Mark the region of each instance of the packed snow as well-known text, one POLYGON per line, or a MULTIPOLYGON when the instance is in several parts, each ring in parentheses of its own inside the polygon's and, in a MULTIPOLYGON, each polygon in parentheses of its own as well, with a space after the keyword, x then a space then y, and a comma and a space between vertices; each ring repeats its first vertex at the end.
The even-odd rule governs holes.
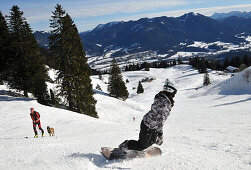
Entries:
POLYGON ((0 169, 33 169, 89 169, 133 169, 137 170, 168 169, 223 169, 230 170, 243 169, 247 170, 251 168, 251 93, 250 89, 251 77, 247 75, 251 68, 247 69, 233 77, 229 74, 220 74, 215 71, 209 71, 211 85, 203 87, 203 74, 200 74, 189 65, 180 65, 164 69, 150 69, 150 71, 136 71, 123 73, 124 80, 128 79, 127 87, 130 95, 126 102, 107 96, 107 87, 108 75, 103 75, 103 80, 99 80, 97 76, 92 76, 93 87, 99 84, 103 91, 95 90, 96 106, 99 118, 97 119, 73 112, 61 109, 40 105, 34 99, 17 96, 12 96, 17 92, 12 92, 4 85, 0 85, 0 127, 1 131, 0 138, 0 169), (164 126, 164 142, 160 147, 163 154, 157 157, 107 161, 100 153, 100 148, 104 146, 116 147, 126 139, 138 139, 139 128, 142 117, 150 108, 155 94, 162 90, 163 84, 166 78, 174 82, 178 89, 175 99, 175 104, 164 126), (29 113, 29 107, 34 107, 41 115, 42 128, 46 130, 46 125, 55 128, 55 137, 49 137, 47 131, 45 137, 33 138, 34 134, 29 113), (156 79, 150 82, 141 83, 146 91, 142 94, 137 95, 136 90, 139 81, 147 77, 156 79), (231 89, 238 89, 233 95, 231 89), (135 123, 133 117, 137 118, 135 123))

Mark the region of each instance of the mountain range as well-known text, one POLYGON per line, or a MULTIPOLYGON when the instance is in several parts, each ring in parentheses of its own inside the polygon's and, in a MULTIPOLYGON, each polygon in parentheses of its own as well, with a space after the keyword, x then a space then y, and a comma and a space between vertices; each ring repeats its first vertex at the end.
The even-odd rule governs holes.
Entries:
MULTIPOLYGON (((121 65, 137 62, 152 61, 156 61, 170 59, 176 59, 179 57, 187 58, 192 56, 217 57, 225 57, 229 55, 234 55, 242 53, 250 53, 251 45, 251 12, 234 12, 218 14, 215 14, 209 17, 196 13, 191 12, 178 17, 166 17, 166 16, 151 18, 142 18, 136 21, 120 22, 112 22, 105 24, 101 24, 90 31, 79 33, 89 58, 88 60, 92 67, 103 69, 108 66, 110 61, 115 57, 121 65)), ((46 48, 48 47, 48 39, 49 33, 43 32, 34 32, 35 35, 40 45, 46 48)))
POLYGON ((241 18, 251 18, 251 12, 246 12, 234 11, 230 11, 232 12, 224 13, 215 13, 210 17, 217 20, 221 20, 225 19, 229 17, 233 17, 233 16, 241 18))

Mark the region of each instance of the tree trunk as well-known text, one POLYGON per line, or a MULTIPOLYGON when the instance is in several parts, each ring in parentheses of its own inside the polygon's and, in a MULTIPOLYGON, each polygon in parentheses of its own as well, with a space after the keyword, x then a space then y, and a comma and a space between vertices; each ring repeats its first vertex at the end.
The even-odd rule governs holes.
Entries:
POLYGON ((26 90, 24 90, 24 96, 27 97, 28 97, 28 94, 26 90))

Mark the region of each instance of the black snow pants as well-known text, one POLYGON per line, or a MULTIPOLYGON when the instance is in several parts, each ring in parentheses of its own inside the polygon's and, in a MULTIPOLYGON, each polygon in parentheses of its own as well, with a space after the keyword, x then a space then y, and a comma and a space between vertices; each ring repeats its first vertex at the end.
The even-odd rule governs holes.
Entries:
POLYGON ((43 135, 44 131, 43 129, 42 129, 40 121, 39 122, 33 123, 33 127, 35 135, 37 135, 36 125, 38 125, 38 126, 41 131, 43 135))
POLYGON ((136 150, 141 151, 147 148, 155 143, 157 138, 158 134, 156 131, 156 130, 148 128, 144 123, 142 119, 142 121, 140 127, 139 140, 137 141, 133 140, 129 140, 127 144, 128 149, 131 150, 136 150))

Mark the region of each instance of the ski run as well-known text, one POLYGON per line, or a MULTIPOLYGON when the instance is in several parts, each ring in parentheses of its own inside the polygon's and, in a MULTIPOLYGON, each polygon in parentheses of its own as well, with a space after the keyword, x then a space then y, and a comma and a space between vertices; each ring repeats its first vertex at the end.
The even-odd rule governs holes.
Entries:
MULTIPOLYGON (((96 107, 100 119, 97 119, 62 109, 41 105, 31 98, 15 97, 6 92, 10 90, 4 85, 0 86, 0 162, 0 170, 12 169, 20 170, 77 169, 111 169, 160 170, 164 169, 169 170, 197 169, 204 170, 208 169, 219 170, 235 170, 240 169, 251 170, 251 76, 245 77, 246 73, 251 71, 250 67, 231 78, 231 74, 220 74, 215 71, 209 71, 211 84, 207 87, 202 86, 204 74, 200 74, 189 65, 180 65, 163 69, 152 69, 145 71, 123 72, 124 80, 128 79, 127 88, 130 94, 129 98, 125 102, 108 96, 107 87, 108 75, 103 75, 104 80, 99 80, 97 76, 91 76, 94 89, 98 83, 103 91, 95 90, 96 94, 94 96, 97 101, 96 107), (164 126, 164 142, 160 147, 163 154, 157 157, 107 161, 100 153, 100 148, 104 146, 116 147, 126 139, 138 139, 140 125, 143 115, 149 111, 154 97, 162 88, 166 78, 174 82, 178 89, 173 109, 164 126), (40 113, 42 128, 46 131, 43 139, 40 132, 38 138, 33 138, 34 134, 29 112, 30 106, 40 113), (136 93, 138 82, 145 78, 155 78, 150 82, 142 82, 145 92, 141 94, 136 93), (46 130, 47 126, 54 127, 56 136, 50 137, 46 130)), ((53 71, 49 71, 52 78, 53 71)), ((53 88, 52 83, 48 87, 53 88)))

